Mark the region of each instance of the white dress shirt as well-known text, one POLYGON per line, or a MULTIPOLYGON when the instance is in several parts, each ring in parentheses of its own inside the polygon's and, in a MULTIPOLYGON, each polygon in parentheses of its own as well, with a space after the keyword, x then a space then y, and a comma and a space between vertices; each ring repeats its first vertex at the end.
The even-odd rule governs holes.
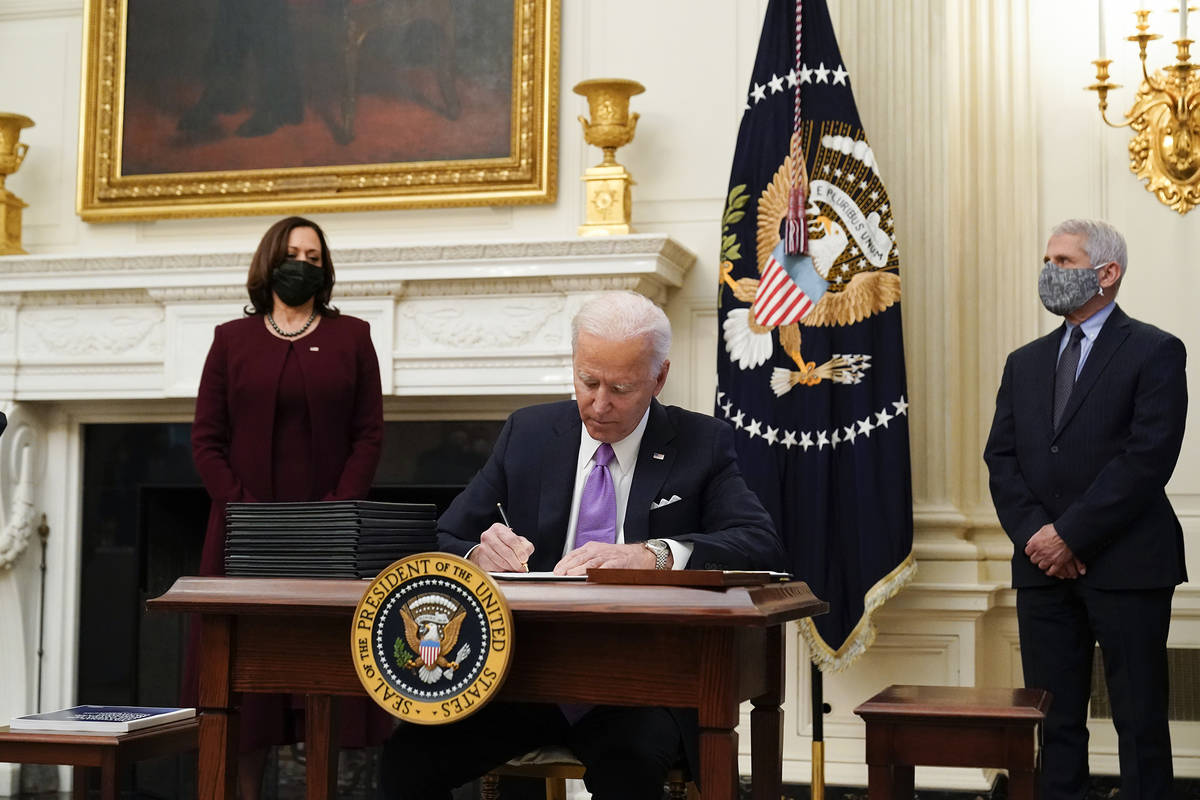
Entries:
MULTIPOLYGON (((649 408, 637 426, 626 438, 611 444, 614 455, 608 466, 614 486, 616 499, 616 543, 624 543, 624 524, 631 486, 641 442, 648 422, 649 408)), ((563 553, 564 556, 575 548, 577 520, 582 492, 587 479, 595 465, 595 454, 602 443, 589 435, 585 425, 581 425, 581 434, 573 492, 563 553)), ((664 539, 673 552, 673 569, 684 569, 692 552, 693 544, 664 539)))

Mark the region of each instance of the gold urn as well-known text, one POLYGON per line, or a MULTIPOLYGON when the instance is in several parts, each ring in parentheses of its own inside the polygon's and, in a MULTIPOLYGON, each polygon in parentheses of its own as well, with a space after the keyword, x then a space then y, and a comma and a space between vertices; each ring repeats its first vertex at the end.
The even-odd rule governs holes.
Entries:
POLYGON ((23 160, 29 145, 19 142, 21 129, 35 125, 29 117, 19 114, 0 112, 0 255, 21 254, 26 252, 21 245, 21 224, 22 210, 28 205, 3 186, 7 176, 17 171, 23 160))
POLYGON ((634 182, 628 171, 615 160, 615 150, 633 140, 639 114, 629 112, 630 97, 645 91, 645 87, 635 81, 623 79, 592 79, 575 84, 574 92, 587 97, 591 120, 580 117, 586 143, 602 148, 604 155, 601 163, 586 170, 582 179, 585 183, 587 208, 585 223, 578 228, 579 235, 627 234, 631 232, 631 187, 634 182))

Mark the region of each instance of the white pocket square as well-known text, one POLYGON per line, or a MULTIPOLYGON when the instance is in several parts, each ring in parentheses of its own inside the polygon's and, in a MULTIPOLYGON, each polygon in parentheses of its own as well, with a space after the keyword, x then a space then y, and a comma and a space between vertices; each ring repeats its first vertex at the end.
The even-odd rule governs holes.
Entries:
POLYGON ((674 495, 669 498, 660 499, 660 500, 652 502, 650 506, 650 510, 661 508, 681 500, 682 498, 678 495, 674 495))

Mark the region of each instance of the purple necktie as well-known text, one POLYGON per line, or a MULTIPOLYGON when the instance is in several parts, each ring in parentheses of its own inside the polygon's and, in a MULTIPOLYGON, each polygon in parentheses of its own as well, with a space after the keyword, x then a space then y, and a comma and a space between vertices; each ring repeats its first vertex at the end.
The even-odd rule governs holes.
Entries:
POLYGON ((586 481, 581 495, 575 540, 575 548, 580 547, 589 542, 616 543, 616 506, 615 489, 608 466, 614 457, 612 447, 607 443, 601 443, 594 456, 595 464, 586 481))
MULTIPOLYGON (((581 496, 576 528, 575 547, 580 547, 589 542, 616 543, 616 506, 615 489, 608 466, 615 455, 609 443, 601 443, 594 456, 595 465, 586 480, 581 496)), ((595 706, 591 704, 576 704, 560 703, 559 707, 569 724, 573 725, 595 706)))

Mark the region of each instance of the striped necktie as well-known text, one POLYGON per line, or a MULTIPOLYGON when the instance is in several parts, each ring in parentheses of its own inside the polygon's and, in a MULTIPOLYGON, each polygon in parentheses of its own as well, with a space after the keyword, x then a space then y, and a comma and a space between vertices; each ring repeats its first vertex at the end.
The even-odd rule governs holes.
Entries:
POLYGON ((1054 395, 1053 421, 1054 429, 1057 431, 1074 386, 1081 353, 1081 341, 1084 335, 1081 327, 1077 326, 1072 331, 1067 345, 1060 356, 1056 371, 1054 395))

